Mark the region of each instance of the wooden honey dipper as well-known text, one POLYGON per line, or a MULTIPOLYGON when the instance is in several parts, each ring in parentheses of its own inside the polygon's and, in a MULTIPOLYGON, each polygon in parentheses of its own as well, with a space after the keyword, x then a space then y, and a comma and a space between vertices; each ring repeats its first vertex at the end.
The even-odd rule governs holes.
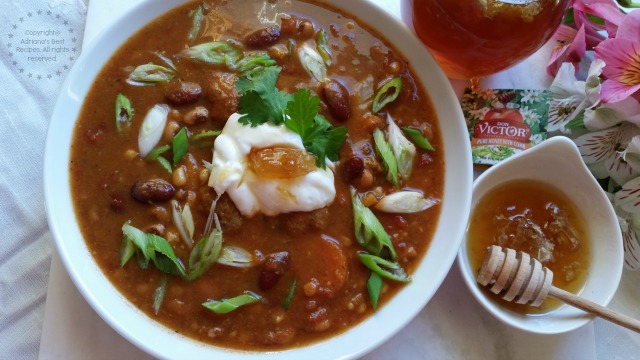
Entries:
POLYGON ((636 332, 640 332, 640 321, 623 315, 597 304, 556 287, 552 285, 553 272, 544 266, 536 259, 524 252, 511 249, 493 245, 489 247, 482 266, 478 274, 477 281, 481 286, 490 286, 490 291, 501 296, 505 301, 513 301, 519 304, 528 304, 539 307, 547 296, 554 298, 584 311, 595 315, 636 332))

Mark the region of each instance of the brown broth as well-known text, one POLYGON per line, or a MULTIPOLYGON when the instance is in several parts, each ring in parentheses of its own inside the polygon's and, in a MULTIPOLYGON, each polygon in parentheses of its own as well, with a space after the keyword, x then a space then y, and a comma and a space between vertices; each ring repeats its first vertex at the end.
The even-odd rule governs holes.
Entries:
MULTIPOLYGON (((215 264, 201 277, 190 283, 180 277, 170 277, 161 310, 154 315, 153 294, 164 275, 152 266, 146 270, 139 269, 134 258, 121 268, 119 264, 123 222, 129 221, 140 230, 159 223, 166 228, 164 235, 185 264, 191 251, 176 235, 168 202, 151 205, 137 202, 129 196, 133 182, 142 179, 160 178, 172 182, 172 176, 156 162, 148 162, 136 155, 138 130, 146 113, 154 104, 163 103, 170 84, 140 87, 131 86, 125 81, 132 67, 150 62, 160 63, 154 51, 170 56, 184 49, 192 21, 189 13, 202 2, 192 2, 163 15, 130 38, 115 54, 101 72, 87 97, 75 129, 70 166, 72 191, 75 210, 85 240, 99 265, 113 284, 136 306, 149 316, 175 331, 204 342, 220 346, 250 350, 270 350, 296 347, 336 335, 354 326, 373 313, 366 286, 370 272, 358 259, 359 246, 354 237, 354 224, 348 183, 341 179, 340 169, 335 173, 336 199, 327 209, 325 222, 331 225, 321 230, 314 229, 295 235, 285 231, 285 225, 303 223, 309 219, 308 214, 286 214, 276 217, 257 216, 243 219, 240 227, 228 231, 223 223, 224 244, 246 248, 259 260, 272 253, 288 251, 292 265, 269 291, 256 290, 261 268, 236 268, 215 264), (246 290, 257 291, 265 300, 223 315, 214 314, 201 305, 205 300, 234 297, 246 290), (136 110, 129 134, 119 135, 114 126, 113 102, 118 93, 126 93, 136 110), (341 267, 342 255, 346 266, 346 285, 324 293, 313 293, 313 279, 340 278, 327 270, 341 267), (289 309, 285 311, 281 305, 295 278, 298 283, 289 309)), ((270 15, 285 13, 312 20, 316 28, 327 29, 335 63, 329 67, 329 76, 344 83, 355 101, 356 86, 371 76, 375 84, 392 75, 403 77, 404 88, 397 100, 386 107, 399 125, 421 127, 436 149, 442 149, 443 145, 435 113, 428 96, 412 74, 406 61, 387 43, 353 18, 335 10, 296 1, 220 1, 207 3, 224 17, 238 22, 218 35, 212 24, 225 24, 210 13, 211 23, 206 24, 197 43, 241 37, 247 32, 260 27, 255 15, 265 3, 270 15)), ((440 205, 421 213, 402 215, 376 213, 394 243, 401 266, 411 274, 427 250, 439 217, 440 205)), ((225 70, 173 56, 181 81, 198 82, 203 86, 203 95, 194 105, 173 108, 169 118, 176 121, 193 106, 206 106, 212 116, 205 123, 187 126, 192 134, 223 128, 230 107, 216 98, 208 84, 225 70)), ((204 161, 211 161, 211 149, 190 145, 188 155, 177 165, 186 167, 188 182, 176 188, 180 206, 190 201, 196 229, 194 239, 200 239, 214 193, 200 174, 204 161)), ((373 157, 371 133, 376 126, 367 107, 353 105, 351 119, 345 123, 338 123, 324 107, 320 112, 335 126, 347 126, 349 138, 340 150, 341 160, 352 156, 373 157)), ((442 151, 427 152, 419 150, 411 179, 402 186, 423 190, 426 197, 442 198, 444 183, 444 155, 442 151)), ((318 88, 298 62, 286 57, 277 61, 283 68, 277 83, 279 89, 292 92, 299 87, 307 87, 318 94, 318 88)), ((375 173, 372 186, 355 185, 362 194, 376 188, 385 193, 393 190, 382 173, 375 173)), ((379 307, 389 301, 403 284, 385 281, 379 307)), ((159 145, 171 144, 171 139, 164 136, 159 145)), ((287 37, 278 43, 287 47, 287 37)))
MULTIPOLYGON (((483 262, 488 246, 497 245, 525 252, 541 261, 542 265, 547 267, 554 273, 553 284, 557 287, 576 294, 584 285, 589 270, 590 258, 590 243, 581 214, 565 195, 551 186, 542 182, 527 180, 518 180, 505 183, 488 191, 474 207, 469 223, 467 244, 468 254, 472 269, 477 273, 483 262), (550 253, 544 249, 554 247, 550 253)), ((559 307, 561 303, 548 297, 539 308, 504 301, 490 291, 483 289, 493 299, 512 311, 527 314, 539 314, 551 311, 559 307)))

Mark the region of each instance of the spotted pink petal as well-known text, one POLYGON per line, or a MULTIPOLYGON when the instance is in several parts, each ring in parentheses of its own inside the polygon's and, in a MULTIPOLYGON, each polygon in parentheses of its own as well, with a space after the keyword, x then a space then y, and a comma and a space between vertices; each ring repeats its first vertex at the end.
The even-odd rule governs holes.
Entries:
POLYGON ((639 172, 635 170, 629 163, 624 160, 624 153, 616 151, 613 156, 604 161, 607 168, 607 172, 614 181, 619 184, 623 184, 629 181, 633 178, 639 175, 639 172))
MULTIPOLYGON (((615 27, 619 26, 625 15, 620 9, 615 1, 611 0, 576 0, 573 5, 574 10, 574 14, 582 15, 581 13, 591 14, 599 17, 605 20, 605 23, 610 23, 613 27, 606 26, 608 31, 612 30, 615 35, 615 27)), ((610 34, 609 34, 611 36, 615 36, 610 34)))
POLYGON ((595 48, 595 57, 603 60, 606 65, 603 70, 603 75, 608 79, 602 84, 601 93, 601 99, 606 103, 612 103, 620 101, 628 97, 640 89, 640 40, 633 41, 626 38, 607 39, 595 48))

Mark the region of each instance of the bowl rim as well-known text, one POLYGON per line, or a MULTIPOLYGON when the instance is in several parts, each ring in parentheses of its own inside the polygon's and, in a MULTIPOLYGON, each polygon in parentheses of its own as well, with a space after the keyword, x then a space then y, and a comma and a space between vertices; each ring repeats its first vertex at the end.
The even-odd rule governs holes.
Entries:
MULTIPOLYGON (((466 233, 459 249, 457 263, 465 283, 475 299, 481 304, 483 308, 503 323, 521 330, 532 333, 550 335, 568 332, 584 325, 594 319, 595 315, 583 311, 566 304, 561 304, 559 308, 540 315, 528 316, 511 311, 501 306, 494 299, 490 299, 487 293, 481 290, 481 286, 477 284, 474 272, 469 264, 467 250, 467 235, 466 233), (552 327, 544 323, 552 321, 552 327)), ((563 136, 555 136, 544 141, 532 150, 528 150, 513 156, 490 168, 479 176, 474 183, 472 199, 471 218, 474 208, 485 194, 500 184, 516 180, 531 179, 522 174, 518 174, 503 180, 499 180, 488 185, 489 180, 495 177, 495 173, 505 172, 505 167, 511 166, 515 162, 523 163, 532 159, 544 157, 552 157, 553 152, 557 153, 564 152, 565 156, 565 162, 572 162, 575 167, 586 178, 582 180, 592 186, 600 187, 584 163, 577 147, 573 141, 563 136), (480 190, 483 195, 477 195, 480 190)), ((602 263, 596 259, 606 258, 609 272, 606 277, 609 286, 604 294, 597 299, 589 299, 605 307, 609 303, 615 294, 621 279, 624 261, 622 236, 615 212, 604 191, 600 191, 595 194, 590 194, 591 198, 604 206, 601 212, 606 221, 607 228, 611 230, 609 239, 604 240, 612 245, 608 251, 603 253, 597 253, 593 251, 596 246, 593 242, 598 240, 592 239, 591 262, 596 265, 602 263)), ((589 279, 601 277, 590 267, 585 284, 577 294, 591 298, 592 294, 585 290, 589 285, 589 279)), ((565 190, 548 181, 537 178, 533 180, 550 184, 574 200, 565 190)))
POLYGON ((423 276, 404 288, 388 303, 367 319, 342 333, 314 343, 286 350, 259 352, 236 350, 208 345, 173 332, 138 310, 121 295, 109 281, 90 255, 76 222, 71 201, 68 166, 70 158, 69 146, 76 118, 91 82, 115 49, 150 21, 189 0, 169 0, 159 3, 149 0, 142 0, 129 11, 104 29, 86 47, 70 71, 61 88, 47 131, 45 146, 43 180, 47 218, 57 251, 65 268, 77 289, 101 318, 126 339, 149 354, 160 358, 184 356, 186 350, 195 357, 214 356, 221 358, 250 358, 260 354, 276 355, 284 359, 295 359, 312 354, 336 358, 352 358, 363 355, 390 338, 419 313, 442 283, 456 257, 463 236, 471 202, 472 167, 470 147, 463 115, 450 83, 431 55, 400 21, 388 13, 377 4, 364 0, 345 2, 338 0, 322 1, 338 9, 345 9, 351 18, 382 35, 374 24, 386 24, 383 38, 408 60, 418 62, 420 66, 412 66, 413 71, 428 94, 437 114, 445 151, 445 179, 444 198, 436 231, 429 249, 414 273, 424 273, 431 267, 429 261, 438 264, 428 280, 423 276), (140 331, 150 331, 155 339, 142 341, 140 331), (140 324, 122 318, 117 312, 123 312, 137 320, 144 319, 140 324), (364 343, 354 346, 348 342, 356 339, 368 339, 364 343), (448 144, 443 141, 448 138, 459 140, 448 144), (164 339, 173 340, 173 344, 165 344, 164 339), (449 216, 446 226, 442 220, 449 216), (406 305, 399 308, 400 301, 406 305), (176 338, 184 340, 177 343, 176 338))

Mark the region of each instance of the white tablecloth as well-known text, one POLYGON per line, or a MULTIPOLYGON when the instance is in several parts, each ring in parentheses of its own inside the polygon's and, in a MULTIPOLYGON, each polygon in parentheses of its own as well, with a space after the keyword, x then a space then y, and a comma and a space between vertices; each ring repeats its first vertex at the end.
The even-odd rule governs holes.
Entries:
MULTIPOLYGON (((42 152, 47 123, 61 82, 79 51, 86 19, 93 34, 117 15, 119 6, 126 7, 131 2, 126 0, 94 0, 89 4, 81 0, 33 0, 26 3, 13 0, 0 3, 0 45, 1 49, 0 94, 0 164, 0 282, 0 359, 33 359, 37 357, 54 359, 83 358, 143 358, 147 357, 122 339, 97 317, 74 289, 59 262, 54 261, 45 317, 45 303, 52 250, 51 237, 47 228, 43 204, 42 179, 42 152), (40 47, 39 53, 29 53, 27 48, 40 47), (40 337, 44 320, 45 326, 41 345, 40 337)), ((429 305, 405 330, 366 358, 398 358, 399 353, 408 358, 485 358, 524 359, 535 357, 572 358, 590 358, 594 350, 600 359, 639 359, 640 336, 598 319, 594 324, 562 337, 527 337, 502 326, 475 304, 462 284, 459 273, 454 269, 429 305), (469 324, 461 320, 461 314, 477 320, 469 324), (517 350, 517 344, 525 344, 532 352, 517 350), (407 347, 406 351, 398 353, 401 347, 407 347), (496 332, 477 333, 489 329, 496 332), (497 353, 500 348, 510 350, 497 353)), ((483 85, 487 87, 527 86, 537 79, 544 79, 542 64, 546 59, 546 53, 539 53, 526 63, 508 71, 491 77, 483 85)), ((620 288, 610 307, 640 319, 640 273, 625 272, 620 288)), ((374 0, 391 12, 398 13, 396 0, 374 0)), ((465 85, 460 82, 452 82, 458 91, 465 85)))

